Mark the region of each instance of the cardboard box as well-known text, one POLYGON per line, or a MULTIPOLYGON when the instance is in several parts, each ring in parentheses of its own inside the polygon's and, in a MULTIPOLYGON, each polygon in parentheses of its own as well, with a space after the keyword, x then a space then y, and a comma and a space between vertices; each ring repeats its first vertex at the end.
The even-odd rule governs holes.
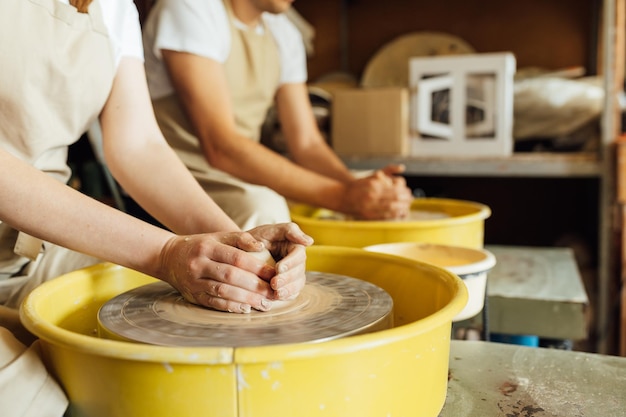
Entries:
POLYGON ((331 139, 332 147, 339 156, 405 156, 409 154, 409 98, 408 89, 397 87, 387 87, 383 88, 350 88, 337 90, 333 95, 331 115, 331 139))

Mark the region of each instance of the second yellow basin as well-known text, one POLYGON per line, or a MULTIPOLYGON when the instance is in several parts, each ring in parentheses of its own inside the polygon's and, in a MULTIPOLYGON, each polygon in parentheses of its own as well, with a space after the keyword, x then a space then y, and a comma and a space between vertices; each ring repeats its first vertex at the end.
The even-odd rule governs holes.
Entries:
POLYGON ((484 244, 484 222, 491 214, 489 207, 480 203, 462 200, 433 198, 418 198, 413 201, 411 208, 412 212, 417 214, 408 220, 386 221, 370 221, 333 218, 333 212, 301 204, 295 204, 290 207, 292 220, 299 225, 302 230, 314 238, 316 244, 355 247, 363 247, 376 244, 396 242, 424 242, 476 248, 482 248, 484 244))

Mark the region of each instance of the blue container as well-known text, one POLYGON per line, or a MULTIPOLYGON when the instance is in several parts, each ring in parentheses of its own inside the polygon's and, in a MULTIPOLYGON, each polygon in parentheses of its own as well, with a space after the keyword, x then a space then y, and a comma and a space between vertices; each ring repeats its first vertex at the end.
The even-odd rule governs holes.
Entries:
POLYGON ((490 341, 494 342, 510 344, 521 345, 533 347, 539 347, 539 337, 535 335, 514 335, 499 333, 490 333, 490 341))

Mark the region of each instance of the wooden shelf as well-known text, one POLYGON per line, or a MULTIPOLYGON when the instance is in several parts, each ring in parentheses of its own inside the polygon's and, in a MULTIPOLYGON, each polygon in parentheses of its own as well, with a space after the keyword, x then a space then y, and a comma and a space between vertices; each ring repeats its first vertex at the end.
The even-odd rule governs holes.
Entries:
POLYGON ((405 164, 407 175, 430 176, 475 176, 498 177, 575 177, 579 178, 592 177, 600 177, 602 173, 601 164, 598 154, 593 152, 577 153, 517 153, 510 157, 453 158, 413 157, 343 157, 344 162, 353 170, 367 170, 380 168, 390 163, 405 164))
MULTIPOLYGON (((548 2, 537 0, 511 3, 492 0, 433 2, 400 0, 383 4, 374 0, 347 1, 321 0, 297 5, 297 9, 316 29, 315 54, 308 59, 309 77, 312 81, 339 71, 359 79, 369 61, 379 49, 400 35, 421 31, 442 32, 460 37, 481 53, 509 51, 515 54, 518 68, 537 67, 554 70, 583 66, 589 75, 601 75, 605 93, 598 153, 519 153, 507 158, 491 158, 371 157, 343 157, 346 164, 353 170, 368 170, 380 168, 390 163, 405 164, 407 176, 440 177, 444 179, 457 177, 589 179, 597 180, 599 214, 596 220, 598 233, 598 262, 597 293, 592 305, 596 350, 601 353, 614 353, 615 324, 619 319, 615 314, 613 299, 620 270, 615 229, 624 227, 616 217, 616 160, 614 143, 621 130, 621 106, 618 99, 624 86, 626 29, 626 2, 622 0, 552 0, 548 2)), ((626 334, 626 321, 619 324, 626 334)))

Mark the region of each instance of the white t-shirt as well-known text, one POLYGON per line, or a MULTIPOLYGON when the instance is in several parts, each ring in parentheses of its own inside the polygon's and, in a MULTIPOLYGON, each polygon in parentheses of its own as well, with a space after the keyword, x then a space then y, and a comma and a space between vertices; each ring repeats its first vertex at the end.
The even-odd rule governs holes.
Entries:
MULTIPOLYGON (((223 0, 159 0, 152 9, 143 29, 146 71, 152 98, 156 99, 171 94, 173 90, 160 51, 164 49, 190 53, 216 60, 222 64, 229 56, 231 44, 231 32, 223 0)), ((283 13, 279 15, 264 13, 262 19, 276 41, 280 55, 280 84, 293 83, 305 83, 307 78, 306 55, 303 41, 299 31, 283 13)), ((244 25, 239 23, 240 28, 245 29, 244 25)), ((262 30, 262 25, 255 29, 262 30)))
MULTIPOLYGON (((107 28, 112 45, 112 49, 114 54, 115 65, 117 68, 122 56, 128 56, 138 58, 143 61, 143 47, 141 39, 141 30, 137 8, 132 0, 101 0, 97 3, 101 6, 103 22, 107 28)), ((67 4, 69 4, 69 0, 57 0, 67 4)))

